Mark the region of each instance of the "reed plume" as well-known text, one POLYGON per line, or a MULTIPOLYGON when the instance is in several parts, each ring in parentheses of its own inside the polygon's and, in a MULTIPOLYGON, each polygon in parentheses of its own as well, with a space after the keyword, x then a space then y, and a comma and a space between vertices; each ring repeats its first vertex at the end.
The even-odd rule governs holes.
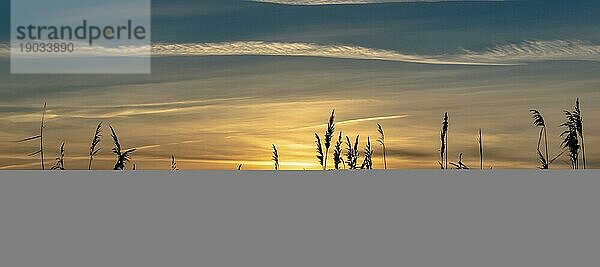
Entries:
POLYGON ((365 154, 363 162, 361 168, 362 169, 372 170, 373 169, 373 165, 372 160, 373 151, 371 147, 370 137, 368 137, 367 143, 365 149, 365 154))
POLYGON ((381 125, 379 123, 377 124, 378 128, 379 137, 377 140, 378 143, 382 146, 383 152, 384 169, 387 170, 386 150, 385 140, 385 136, 384 131, 381 125))
POLYGON ((353 170, 357 169, 357 165, 359 154, 358 150, 359 140, 359 136, 357 136, 354 144, 354 146, 347 135, 346 138, 346 143, 347 147, 346 158, 347 159, 346 163, 348 167, 348 169, 353 170))
POLYGON ((327 129, 324 136, 325 154, 324 162, 323 167, 325 171, 327 167, 327 165, 328 153, 335 130, 335 109, 334 109, 331 114, 328 122, 327 129))
POLYGON ((98 124, 91 142, 89 153, 89 159, 88 170, 91 170, 93 158, 99 153, 100 149, 101 148, 96 148, 101 141, 101 128, 102 122, 98 124))
POLYGON ((340 163, 343 163, 342 154, 342 148, 341 146, 343 142, 342 136, 342 132, 340 132, 339 135, 338 139, 335 146, 333 154, 334 158, 334 165, 336 170, 339 170, 340 168, 340 163))
POLYGON ((114 129, 110 124, 109 127, 111 131, 111 136, 113 140, 115 146, 112 150, 115 155, 117 155, 117 161, 115 165, 113 170, 124 170, 127 162, 129 162, 130 158, 130 154, 137 150, 135 149, 137 148, 131 148, 124 151, 122 151, 121 145, 119 141, 118 137, 114 129))
POLYGON ((171 163, 171 169, 172 171, 176 171, 180 169, 177 168, 177 162, 174 155, 172 155, 171 160, 172 158, 171 163))
POLYGON ((56 161, 54 165, 51 169, 52 170, 65 170, 65 164, 64 166, 65 160, 64 162, 65 150, 65 143, 63 142, 60 148, 59 156, 56 159, 56 161))
POLYGON ((449 125, 448 114, 447 111, 444 115, 440 137, 441 142, 440 155, 440 160, 439 162, 441 169, 448 169, 448 149, 447 145, 448 141, 448 131, 449 125))
POLYGON ((562 132, 560 136, 564 138, 562 142, 562 145, 564 149, 568 150, 569 153, 570 165, 572 169, 579 169, 579 154, 580 146, 578 136, 577 126, 573 120, 573 114, 569 111, 565 111, 565 115, 567 120, 560 126, 566 129, 562 132))
POLYGON ((316 153, 317 151, 316 157, 319 163, 324 170, 325 170, 325 166, 324 161, 325 156, 324 156, 320 138, 318 134, 316 132, 315 135, 316 141, 315 139, 316 147, 316 153))
POLYGON ((571 119, 573 122, 575 126, 577 132, 581 140, 582 159, 583 163, 583 168, 585 169, 587 168, 586 159, 585 144, 583 130, 583 121, 582 114, 580 106, 580 101, 578 97, 576 100, 576 104, 575 109, 571 114, 572 118, 571 119))
POLYGON ((530 112, 532 116, 534 122, 534 126, 539 127, 540 129, 537 148, 539 160, 541 164, 541 169, 548 169, 551 162, 549 159, 548 143, 547 136, 546 124, 544 119, 542 115, 539 111, 535 109, 531 109, 530 112), (545 145, 545 152, 543 155, 540 148, 542 139, 543 138, 545 145))
POLYGON ((273 149, 273 155, 272 159, 274 162, 275 170, 279 170, 279 158, 278 151, 275 145, 274 144, 272 145, 273 149))

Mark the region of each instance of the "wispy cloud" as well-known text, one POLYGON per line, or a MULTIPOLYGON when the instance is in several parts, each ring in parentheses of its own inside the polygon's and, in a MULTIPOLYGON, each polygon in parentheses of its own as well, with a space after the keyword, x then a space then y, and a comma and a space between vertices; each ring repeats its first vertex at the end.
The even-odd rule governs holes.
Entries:
POLYGON ((411 55, 392 50, 378 49, 352 45, 333 45, 309 43, 293 43, 253 41, 241 41, 237 42, 209 43, 160 44, 153 45, 153 56, 213 56, 242 55, 285 56, 296 56, 352 59, 375 60, 392 61, 416 63, 450 65, 505 65, 507 64, 492 62, 477 62, 470 59, 463 60, 459 57, 411 55))
POLYGON ((215 55, 255 55, 278 56, 301 56, 352 59, 376 60, 449 65, 516 65, 539 61, 566 60, 600 61, 600 46, 587 41, 575 40, 555 40, 551 41, 526 41, 519 43, 503 45, 486 49, 482 51, 464 50, 460 53, 443 55, 414 55, 406 54, 393 50, 389 50, 350 45, 331 45, 308 43, 295 43, 248 41, 216 43, 160 44, 153 45, 153 55, 160 56, 192 56, 215 55))
POLYGON ((508 44, 489 49, 483 52, 464 50, 464 54, 457 56, 462 60, 470 60, 478 62, 482 61, 487 62, 497 62, 510 63, 538 61, 561 60, 573 60, 600 61, 600 46, 587 41, 575 40, 556 40, 554 41, 525 41, 519 44, 508 44))
MULTIPOLYGON (((409 117, 409 115, 393 115, 389 116, 380 116, 363 118, 351 119, 347 120, 339 121, 336 122, 337 125, 344 125, 357 123, 373 121, 378 121, 389 120, 405 118, 409 117)), ((317 128, 325 127, 328 125, 326 124, 319 124, 321 125, 316 125, 304 127, 293 129, 294 130, 303 130, 317 128)))
POLYGON ((389 3, 402 3, 425 2, 471 2, 475 1, 480 2, 500 2, 505 0, 248 0, 254 2, 259 2, 279 4, 292 5, 329 5, 352 4, 366 4, 389 3))
MULTIPOLYGON (((473 65, 496 66, 519 65, 531 62, 565 60, 600 61, 600 46, 589 41, 575 40, 553 40, 551 41, 526 41, 489 48, 482 51, 464 50, 456 54, 430 55, 405 54, 394 50, 371 48, 353 45, 343 45, 289 42, 245 41, 210 43, 187 43, 173 44, 157 43, 152 46, 152 56, 293 56, 390 61, 427 64, 448 65, 473 65)), ((127 47, 111 48, 95 47, 78 52, 84 55, 140 56, 147 55, 148 47, 127 47)), ((0 49, 0 56, 9 54, 8 47, 4 44, 0 49)))
MULTIPOLYGON (((177 114, 193 112, 211 107, 234 103, 234 102, 252 99, 248 97, 238 97, 236 98, 220 98, 197 100, 167 102, 145 103, 122 105, 96 105, 78 106, 74 105, 64 106, 53 106, 53 108, 47 110, 45 116, 47 120, 70 118, 93 119, 106 119, 111 118, 166 114, 177 114)), ((32 122, 39 121, 39 111, 28 113, 22 113, 8 114, 0 118, 0 121, 17 122, 32 122)), ((34 109, 37 107, 33 105, 26 106, 22 105, 0 105, 1 108, 13 109, 22 108, 29 108, 34 109)))

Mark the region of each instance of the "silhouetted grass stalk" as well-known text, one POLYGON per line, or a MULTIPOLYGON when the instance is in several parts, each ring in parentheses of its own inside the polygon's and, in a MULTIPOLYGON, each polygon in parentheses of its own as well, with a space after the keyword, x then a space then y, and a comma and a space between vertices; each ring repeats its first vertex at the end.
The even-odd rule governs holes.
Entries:
POLYGON ((89 157, 88 170, 91 170, 93 158, 99 153, 100 149, 101 148, 96 148, 97 146, 101 141, 101 128, 102 122, 98 124, 91 142, 89 153, 89 157))
POLYGON ((450 166, 451 165, 455 167, 460 170, 469 170, 469 168, 465 163, 464 165, 463 159, 463 155, 461 152, 459 155, 459 159, 458 163, 450 162, 450 166))
POLYGON ((124 151, 122 151, 121 145, 119 141, 118 137, 114 129, 110 124, 109 127, 111 131, 111 136, 113 139, 115 147, 114 146, 113 151, 117 156, 118 158, 113 170, 124 170, 127 162, 130 160, 130 154, 137 150, 134 148, 128 149, 124 151))
POLYGON ((326 170, 327 166, 328 153, 335 130, 335 108, 332 112, 328 121, 327 129, 324 136, 325 154, 323 169, 326 170))
POLYGON ((448 115, 447 111, 444 115, 440 137, 441 145, 440 152, 440 156, 441 160, 439 163, 441 167, 441 169, 448 169, 448 130, 449 126, 448 115))
POLYGON ((576 102, 575 111, 573 112, 574 120, 575 125, 578 133, 581 139, 581 144, 582 154, 583 166, 585 170, 587 167, 586 160, 585 143, 583 131, 583 121, 582 114, 580 106, 580 101, 577 97, 576 102))
POLYGON ((44 124, 45 120, 45 116, 47 105, 46 101, 44 104, 44 106, 41 120, 40 131, 40 148, 41 164, 42 170, 45 170, 44 157, 44 151, 43 138, 43 134, 45 126, 44 124))
POLYGON ((579 157, 580 143, 579 145, 577 126, 573 119, 573 114, 569 111, 565 111, 566 121, 565 123, 561 124, 561 128, 562 127, 566 128, 560 136, 564 138, 562 144, 563 148, 567 149, 569 153, 570 164, 572 169, 579 169, 579 157))
POLYGON ((40 154, 41 162, 41 169, 45 171, 44 156, 43 141, 44 123, 47 104, 45 102, 43 107, 39 134, 31 137, 16 141, 18 143, 26 142, 35 140, 39 140, 39 149, 35 152, 29 154, 28 156, 34 156, 40 154))
POLYGON ((354 146, 347 135, 346 137, 346 141, 347 149, 346 156, 348 169, 353 170, 357 169, 357 165, 359 153, 358 150, 359 140, 359 136, 357 136, 354 144, 354 146))
POLYGON ((60 148, 59 156, 56 158, 56 162, 54 166, 50 169, 53 170, 65 170, 65 163, 64 159, 65 153, 65 143, 63 142, 60 148))
POLYGON ((378 128, 379 137, 377 140, 377 142, 381 144, 383 152, 384 169, 387 170, 387 164, 386 153, 385 136, 384 131, 381 125, 379 124, 377 124, 378 128))
POLYGON ((320 138, 318 134, 316 133, 315 132, 316 153, 317 151, 316 157, 321 167, 325 170, 325 166, 324 161, 325 156, 324 156, 320 138))
POLYGON ((535 109, 531 109, 530 112, 534 121, 535 126, 540 128, 540 130, 537 147, 538 155, 541 165, 541 169, 548 169, 552 161, 549 159, 549 155, 547 135, 547 129, 545 121, 542 115, 539 111, 535 109), (540 147, 541 146, 542 138, 544 139, 545 147, 545 154, 542 154, 540 147))
POLYGON ((361 169, 373 170, 373 166, 372 159, 373 151, 371 147, 370 137, 368 137, 367 143, 365 149, 365 155, 361 169))
POLYGON ((483 148, 483 144, 482 129, 479 129, 479 136, 478 140, 479 146, 480 164, 480 169, 483 170, 484 161, 483 148))
POLYGON ((340 163, 343 163, 342 154, 342 148, 341 146, 343 142, 342 136, 342 132, 340 132, 339 135, 338 139, 335 146, 333 155, 334 157, 334 166, 336 170, 339 170, 340 166, 339 167, 340 163))
POLYGON ((278 151, 275 145, 274 144, 272 145, 273 149, 273 156, 272 158, 274 162, 275 168, 275 170, 279 170, 279 156, 278 151))
POLYGON ((178 170, 177 166, 177 162, 174 155, 172 155, 171 160, 172 158, 171 163, 171 169, 172 171, 176 171, 178 170))

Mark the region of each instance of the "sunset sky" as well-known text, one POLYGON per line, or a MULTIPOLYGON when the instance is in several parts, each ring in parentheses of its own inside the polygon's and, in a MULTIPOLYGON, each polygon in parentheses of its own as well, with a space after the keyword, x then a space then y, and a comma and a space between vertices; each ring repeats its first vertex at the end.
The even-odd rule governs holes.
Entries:
MULTIPOLYGON (((36 143, 17 143, 13 141, 37 134, 43 102, 48 104, 45 138, 46 165, 52 165, 61 143, 66 142, 66 169, 87 169, 89 144, 97 124, 102 120, 104 128, 100 154, 94 162, 95 169, 111 169, 114 163, 108 123, 116 129, 123 146, 139 148, 131 157, 138 169, 170 169, 171 154, 176 156, 180 170, 206 169, 233 170, 241 163, 244 169, 272 169, 271 144, 277 145, 282 169, 319 169, 315 154, 314 133, 323 134, 331 110, 336 109, 337 130, 352 138, 361 135, 361 157, 367 137, 371 137, 375 153, 374 168, 382 169, 381 148, 376 142, 378 122, 385 128, 389 168, 404 169, 438 168, 439 133, 444 112, 450 112, 449 159, 454 162, 462 152, 466 164, 474 168, 479 166, 477 132, 483 128, 486 168, 534 168, 538 165, 536 147, 539 130, 532 125, 529 109, 538 108, 547 120, 551 156, 559 153, 564 109, 572 109, 577 97, 581 98, 585 127, 588 167, 600 168, 600 30, 600 1, 429 1, 305 0, 301 1, 155 0, 152 7, 152 36, 155 54, 150 75, 11 75, 7 45, 10 36, 8 0, 0 4, 0 169, 38 169, 39 159, 26 155, 36 150, 36 143)), ((567 168, 566 157, 555 162, 555 167, 567 168)))

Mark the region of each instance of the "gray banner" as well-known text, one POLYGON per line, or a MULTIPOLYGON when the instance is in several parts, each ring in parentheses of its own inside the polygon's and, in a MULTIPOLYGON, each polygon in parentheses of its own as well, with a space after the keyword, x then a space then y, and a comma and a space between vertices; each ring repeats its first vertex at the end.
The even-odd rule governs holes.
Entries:
POLYGON ((328 173, 316 172, 93 172, 0 172, 0 266, 14 267, 161 266, 259 267, 316 266, 401 266, 420 267, 555 266, 559 267, 596 266, 600 263, 600 172, 555 172, 545 173, 532 171, 456 172, 417 172, 328 173))

